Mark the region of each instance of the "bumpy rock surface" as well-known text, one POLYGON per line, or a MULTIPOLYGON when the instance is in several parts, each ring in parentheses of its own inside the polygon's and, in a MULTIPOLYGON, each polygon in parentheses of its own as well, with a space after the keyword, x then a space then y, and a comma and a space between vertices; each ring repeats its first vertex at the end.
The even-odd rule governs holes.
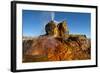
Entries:
POLYGON ((91 46, 90 48, 90 43, 89 39, 87 39, 84 37, 79 36, 77 37, 69 37, 69 39, 65 41, 63 41, 63 42, 58 39, 60 38, 57 38, 49 36, 44 36, 42 37, 38 37, 34 42, 34 38, 33 40, 28 40, 24 41, 26 40, 23 41, 24 49, 25 49, 24 51, 23 62, 32 62, 47 61, 54 61, 69 60, 83 60, 90 59, 90 54, 91 56, 90 50, 91 46))
POLYGON ((54 21, 50 21, 48 24, 47 23, 45 27, 46 35, 51 35, 52 36, 58 33, 55 32, 59 31, 55 29, 57 29, 56 24, 54 21))
POLYGON ((57 25, 57 26, 59 34, 59 36, 64 37, 65 37, 65 34, 69 34, 68 26, 67 25, 65 21, 62 22, 57 25))
POLYGON ((45 26, 46 34, 47 35, 40 36, 36 38, 23 38, 23 62, 34 62, 49 61, 61 61, 76 60, 83 60, 90 59, 91 57, 91 43, 90 39, 88 39, 85 35, 81 35, 69 34, 69 31, 65 21, 64 21, 60 23, 58 23, 58 26, 55 22, 51 21, 45 26))
POLYGON ((46 25, 45 27, 46 35, 49 35, 57 37, 65 38, 68 33, 69 35, 69 30, 67 25, 65 21, 61 22, 57 24, 53 21, 51 21, 47 24, 46 25))

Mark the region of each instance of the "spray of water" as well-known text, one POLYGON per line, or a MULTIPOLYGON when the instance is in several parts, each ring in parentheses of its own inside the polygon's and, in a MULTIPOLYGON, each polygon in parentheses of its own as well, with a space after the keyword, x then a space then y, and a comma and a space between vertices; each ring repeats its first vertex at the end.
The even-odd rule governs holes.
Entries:
POLYGON ((45 17, 46 21, 44 21, 43 26, 41 28, 41 34, 45 34, 45 30, 43 29, 45 29, 45 25, 49 22, 51 21, 49 19, 50 18, 52 21, 53 21, 57 23, 58 23, 58 22, 54 20, 55 16, 55 14, 52 10, 52 13, 51 11, 49 15, 51 16, 49 17, 48 19, 48 17, 47 13, 45 17))
POLYGON ((54 16, 55 16, 54 12, 51 12, 51 16, 52 22, 54 20, 54 16))

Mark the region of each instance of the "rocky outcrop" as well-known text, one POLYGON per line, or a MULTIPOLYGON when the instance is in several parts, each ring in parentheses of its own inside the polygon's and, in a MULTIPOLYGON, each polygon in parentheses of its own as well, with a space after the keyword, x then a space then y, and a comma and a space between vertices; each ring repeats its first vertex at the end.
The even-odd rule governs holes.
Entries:
POLYGON ((67 34, 69 34, 68 26, 67 25, 65 21, 61 22, 57 24, 53 21, 50 21, 45 27, 46 35, 49 35, 57 37, 65 38, 67 34))
POLYGON ((34 40, 36 41, 33 43, 34 38, 33 40, 30 40, 30 43, 28 40, 24 41, 23 40, 24 45, 24 49, 27 48, 26 50, 28 51, 24 51, 23 62, 32 62, 47 61, 54 61, 69 60, 83 60, 90 59, 91 55, 90 51, 91 49, 90 43, 89 39, 87 39, 84 37, 79 36, 77 37, 68 37, 70 38, 62 43, 58 38, 57 38, 49 36, 42 36, 44 37, 40 37, 34 40), (26 42, 28 43, 25 43, 26 42), (27 45, 28 44, 30 45, 27 45))
POLYGON ((61 36, 62 38, 66 37, 64 36, 69 34, 69 32, 68 27, 65 21, 62 22, 57 25, 57 26, 59 34, 59 36, 61 36))
POLYGON ((64 21, 60 23, 58 23, 58 26, 55 22, 51 21, 45 26, 46 34, 47 35, 40 36, 36 38, 31 38, 30 40, 28 37, 26 41, 23 37, 24 41, 23 39, 23 62, 34 62, 49 61, 60 61, 75 60, 83 60, 90 59, 91 57, 91 43, 90 39, 87 38, 86 35, 79 35, 73 34, 69 34, 69 31, 65 21, 64 21))

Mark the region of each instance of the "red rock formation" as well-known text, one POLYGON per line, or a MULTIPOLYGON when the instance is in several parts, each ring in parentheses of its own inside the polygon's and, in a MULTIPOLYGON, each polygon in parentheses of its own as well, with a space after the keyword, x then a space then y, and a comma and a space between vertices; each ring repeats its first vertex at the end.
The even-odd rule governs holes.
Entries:
MULTIPOLYGON (((78 38, 73 40, 71 39, 72 37, 68 40, 66 40, 66 41, 62 43, 62 42, 58 40, 59 39, 54 37, 48 36, 42 36, 44 37, 40 37, 34 40, 36 40, 36 41, 30 45, 30 46, 26 52, 25 53, 23 59, 24 57, 24 62, 30 61, 34 61, 35 60, 31 60, 35 57, 39 57, 38 58, 38 60, 37 59, 37 58, 35 58, 37 62, 38 61, 56 61, 67 60, 77 60, 90 59, 90 55, 89 50, 90 52, 90 47, 84 46, 84 44, 80 42, 82 42, 82 41, 78 39, 78 38), (83 45, 85 49, 83 49, 82 45, 83 45), (42 58, 44 57, 47 59, 42 58)), ((85 42, 88 40, 84 40, 85 42)), ((87 43, 89 43, 88 41, 87 43)), ((89 44, 88 46, 90 46, 89 44)))
POLYGON ((69 31, 66 25, 66 22, 65 21, 60 23, 57 25, 52 21, 48 23, 45 28, 46 32, 46 35, 43 35, 39 37, 35 38, 25 39, 23 37, 23 62, 34 62, 49 61, 60 61, 67 60, 65 61, 70 60, 83 60, 90 59, 91 57, 91 44, 89 39, 84 35, 73 35, 69 34, 69 31), (55 36, 56 34, 56 38, 55 36))

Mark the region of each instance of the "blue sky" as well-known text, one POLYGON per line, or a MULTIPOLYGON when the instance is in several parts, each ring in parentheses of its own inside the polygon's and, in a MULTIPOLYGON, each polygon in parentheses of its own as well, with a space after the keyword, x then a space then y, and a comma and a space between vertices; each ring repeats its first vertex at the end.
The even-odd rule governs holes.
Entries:
POLYGON ((58 22, 65 20, 67 23, 69 29, 69 33, 72 34, 84 34, 88 37, 92 36, 91 35, 90 32, 91 34, 91 14, 89 13, 84 13, 68 12, 58 12, 42 11, 27 10, 23 10, 22 15, 22 21, 23 29, 22 27, 23 32, 23 36, 34 36, 32 37, 38 36, 44 34, 45 34, 45 27, 46 23, 47 23, 52 20, 52 13, 54 16, 54 20, 58 22))

